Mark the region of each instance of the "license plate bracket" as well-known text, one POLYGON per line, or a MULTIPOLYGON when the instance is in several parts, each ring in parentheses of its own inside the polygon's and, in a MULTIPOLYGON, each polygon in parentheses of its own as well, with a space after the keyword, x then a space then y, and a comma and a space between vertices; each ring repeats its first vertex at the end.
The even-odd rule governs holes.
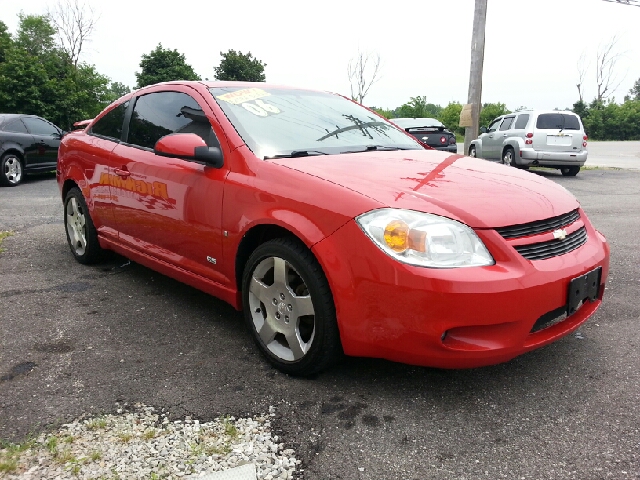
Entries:
POLYGON ((602 268, 600 267, 575 278, 570 281, 568 292, 567 311, 567 316, 568 316, 576 312, 581 303, 587 300, 594 301, 597 299, 600 283, 602 268))

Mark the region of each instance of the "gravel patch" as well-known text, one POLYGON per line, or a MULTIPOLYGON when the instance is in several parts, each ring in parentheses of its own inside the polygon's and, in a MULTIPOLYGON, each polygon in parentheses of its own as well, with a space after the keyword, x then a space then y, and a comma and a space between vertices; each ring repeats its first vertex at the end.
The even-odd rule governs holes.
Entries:
POLYGON ((3 444, 0 450, 0 479, 174 479, 192 475, 204 475, 251 463, 255 464, 258 480, 284 480, 296 478, 296 468, 301 462, 295 458, 294 450, 284 448, 277 435, 271 436, 271 417, 275 416, 275 407, 270 407, 270 413, 247 418, 224 417, 203 423, 189 417, 179 420, 170 421, 166 414, 159 412, 152 407, 136 404, 128 411, 119 407, 117 414, 76 420, 51 433, 43 434, 22 444, 3 444))

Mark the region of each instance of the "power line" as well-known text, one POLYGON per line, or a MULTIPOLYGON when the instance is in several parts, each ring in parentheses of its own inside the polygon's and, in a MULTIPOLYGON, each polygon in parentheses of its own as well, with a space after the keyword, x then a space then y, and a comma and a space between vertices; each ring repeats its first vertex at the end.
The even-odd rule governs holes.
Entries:
POLYGON ((640 0, 602 0, 613 3, 617 3, 627 5, 640 7, 640 0))

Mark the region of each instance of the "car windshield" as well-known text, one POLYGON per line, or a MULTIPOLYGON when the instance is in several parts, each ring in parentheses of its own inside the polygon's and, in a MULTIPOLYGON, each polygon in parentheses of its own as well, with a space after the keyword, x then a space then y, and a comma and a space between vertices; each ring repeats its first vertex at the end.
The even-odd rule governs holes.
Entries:
POLYGON ((260 158, 285 157, 359 152, 368 150, 423 149, 420 144, 385 120, 365 108, 338 95, 321 92, 291 89, 267 88, 213 87, 210 92, 250 149, 260 158))

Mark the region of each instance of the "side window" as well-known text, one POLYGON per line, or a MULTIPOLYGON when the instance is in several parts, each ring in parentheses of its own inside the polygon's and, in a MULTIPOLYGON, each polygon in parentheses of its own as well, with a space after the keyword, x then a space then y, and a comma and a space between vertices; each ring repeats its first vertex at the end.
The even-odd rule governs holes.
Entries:
POLYGON ((27 134, 28 132, 26 127, 23 122, 19 119, 7 124, 3 129, 5 132, 20 133, 27 134))
POLYGON ((123 123, 125 115, 126 108, 129 102, 125 102, 111 110, 97 121, 92 127, 90 133, 99 136, 117 140, 121 140, 123 123))
POLYGON ((509 130, 513 122, 514 118, 515 117, 506 117, 500 126, 499 130, 502 131, 509 130))
POLYGON ((496 119, 490 124, 487 130, 488 132, 492 132, 498 129, 498 125, 502 119, 496 119))
POLYGON ((213 131, 210 123, 199 104, 189 95, 179 92, 159 92, 141 96, 136 101, 129 127, 128 143, 147 148, 152 149, 160 138, 171 133, 194 133, 200 136, 208 146, 215 146, 219 147, 219 143, 213 131))
POLYGON ((60 133, 58 129, 51 124, 41 119, 37 118, 30 117, 26 117, 22 119, 31 134, 36 135, 50 136, 57 135, 60 133))
POLYGON ((529 120, 529 114, 522 114, 518 116, 518 117, 515 124, 515 129, 522 129, 526 128, 526 126, 529 120))

